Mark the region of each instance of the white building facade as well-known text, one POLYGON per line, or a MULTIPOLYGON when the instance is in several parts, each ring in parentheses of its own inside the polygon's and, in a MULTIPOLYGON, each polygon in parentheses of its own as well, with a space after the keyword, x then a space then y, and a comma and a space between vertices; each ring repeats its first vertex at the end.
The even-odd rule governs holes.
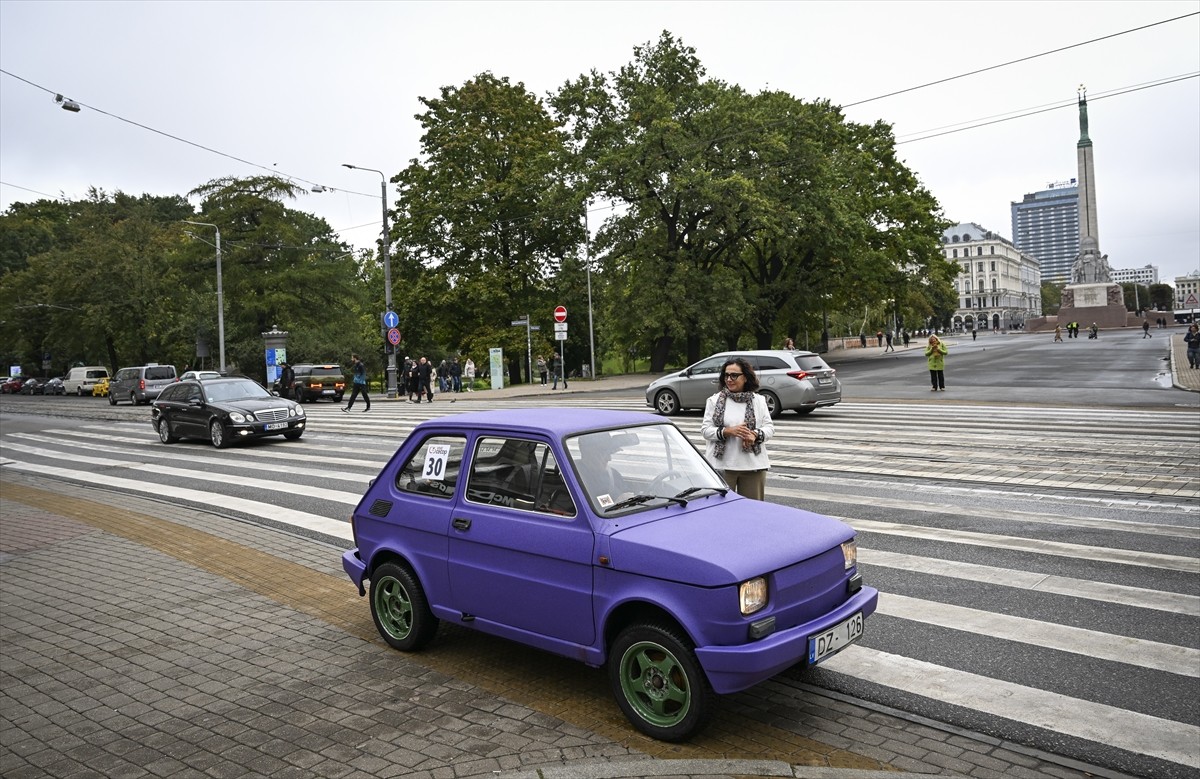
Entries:
POLYGON ((1011 242, 975 223, 961 223, 946 230, 943 235, 944 256, 960 265, 960 272, 955 282, 960 304, 953 317, 953 327, 959 331, 1023 329, 1026 320, 1042 316, 1041 287, 1041 273, 1038 261, 1015 247, 1011 242))
POLYGON ((1159 269, 1155 266, 1148 264, 1142 268, 1120 269, 1112 269, 1111 274, 1111 281, 1117 283, 1135 283, 1144 286, 1148 286, 1159 283, 1159 269))
POLYGON ((1200 271, 1196 271, 1189 274, 1175 278, 1174 309, 1174 317, 1177 322, 1191 322, 1200 321, 1200 271))

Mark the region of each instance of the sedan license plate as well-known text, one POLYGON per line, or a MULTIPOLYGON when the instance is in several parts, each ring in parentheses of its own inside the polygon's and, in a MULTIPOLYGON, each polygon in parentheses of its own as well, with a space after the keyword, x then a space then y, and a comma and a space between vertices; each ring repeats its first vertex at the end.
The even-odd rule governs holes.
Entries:
POLYGON ((809 638, 808 645, 808 664, 814 664, 826 657, 837 652, 861 638, 863 631, 863 614, 859 612, 832 628, 809 638))
POLYGON ((324 389, 323 391, 322 389, 322 394, 327 395, 331 395, 335 393, 335 390, 331 389, 324 389))
POLYGON ((818 377, 818 384, 823 385, 827 385, 832 383, 832 379, 828 377, 818 377))
POLYGON ((278 422, 274 423, 268 423, 264 425, 264 430, 277 430, 284 429, 288 426, 286 422, 278 422))

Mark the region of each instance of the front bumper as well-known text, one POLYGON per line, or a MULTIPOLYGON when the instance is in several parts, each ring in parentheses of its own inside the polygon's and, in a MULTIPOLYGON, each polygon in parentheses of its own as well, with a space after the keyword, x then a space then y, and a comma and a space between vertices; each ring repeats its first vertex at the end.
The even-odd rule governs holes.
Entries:
POLYGON ((698 647, 695 652, 715 692, 722 694, 734 693, 751 687, 774 676, 797 663, 807 661, 809 638, 826 630, 861 611, 864 617, 875 612, 878 599, 878 590, 871 587, 864 587, 841 606, 812 621, 772 634, 755 642, 734 646, 718 646, 698 647))

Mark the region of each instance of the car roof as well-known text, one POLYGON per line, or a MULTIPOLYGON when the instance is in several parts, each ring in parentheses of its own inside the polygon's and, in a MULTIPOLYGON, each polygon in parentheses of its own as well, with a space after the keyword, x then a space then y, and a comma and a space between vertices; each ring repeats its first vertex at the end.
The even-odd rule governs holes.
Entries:
POLYGON ((429 427, 459 430, 463 432, 541 433, 560 438, 589 431, 652 424, 672 424, 660 416, 648 413, 592 409, 562 408, 542 408, 538 409, 518 409, 472 412, 430 420, 417 426, 417 430, 429 427))
POLYGON ((794 356, 820 356, 816 353, 811 351, 803 350, 772 349, 768 350, 736 350, 720 352, 710 355, 708 359, 712 357, 725 356, 781 356, 785 355, 794 356))

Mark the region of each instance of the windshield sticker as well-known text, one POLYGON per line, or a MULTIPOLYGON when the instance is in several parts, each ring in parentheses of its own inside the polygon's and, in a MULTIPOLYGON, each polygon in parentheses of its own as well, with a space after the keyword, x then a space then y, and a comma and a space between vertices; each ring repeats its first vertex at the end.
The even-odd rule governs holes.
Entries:
POLYGON ((432 481, 441 481, 444 477, 446 470, 446 465, 449 458, 451 448, 450 444, 430 444, 427 449, 422 478, 432 481))
POLYGON ((599 504, 602 508, 606 508, 612 506, 615 502, 613 498, 608 494, 603 494, 596 497, 599 504))

